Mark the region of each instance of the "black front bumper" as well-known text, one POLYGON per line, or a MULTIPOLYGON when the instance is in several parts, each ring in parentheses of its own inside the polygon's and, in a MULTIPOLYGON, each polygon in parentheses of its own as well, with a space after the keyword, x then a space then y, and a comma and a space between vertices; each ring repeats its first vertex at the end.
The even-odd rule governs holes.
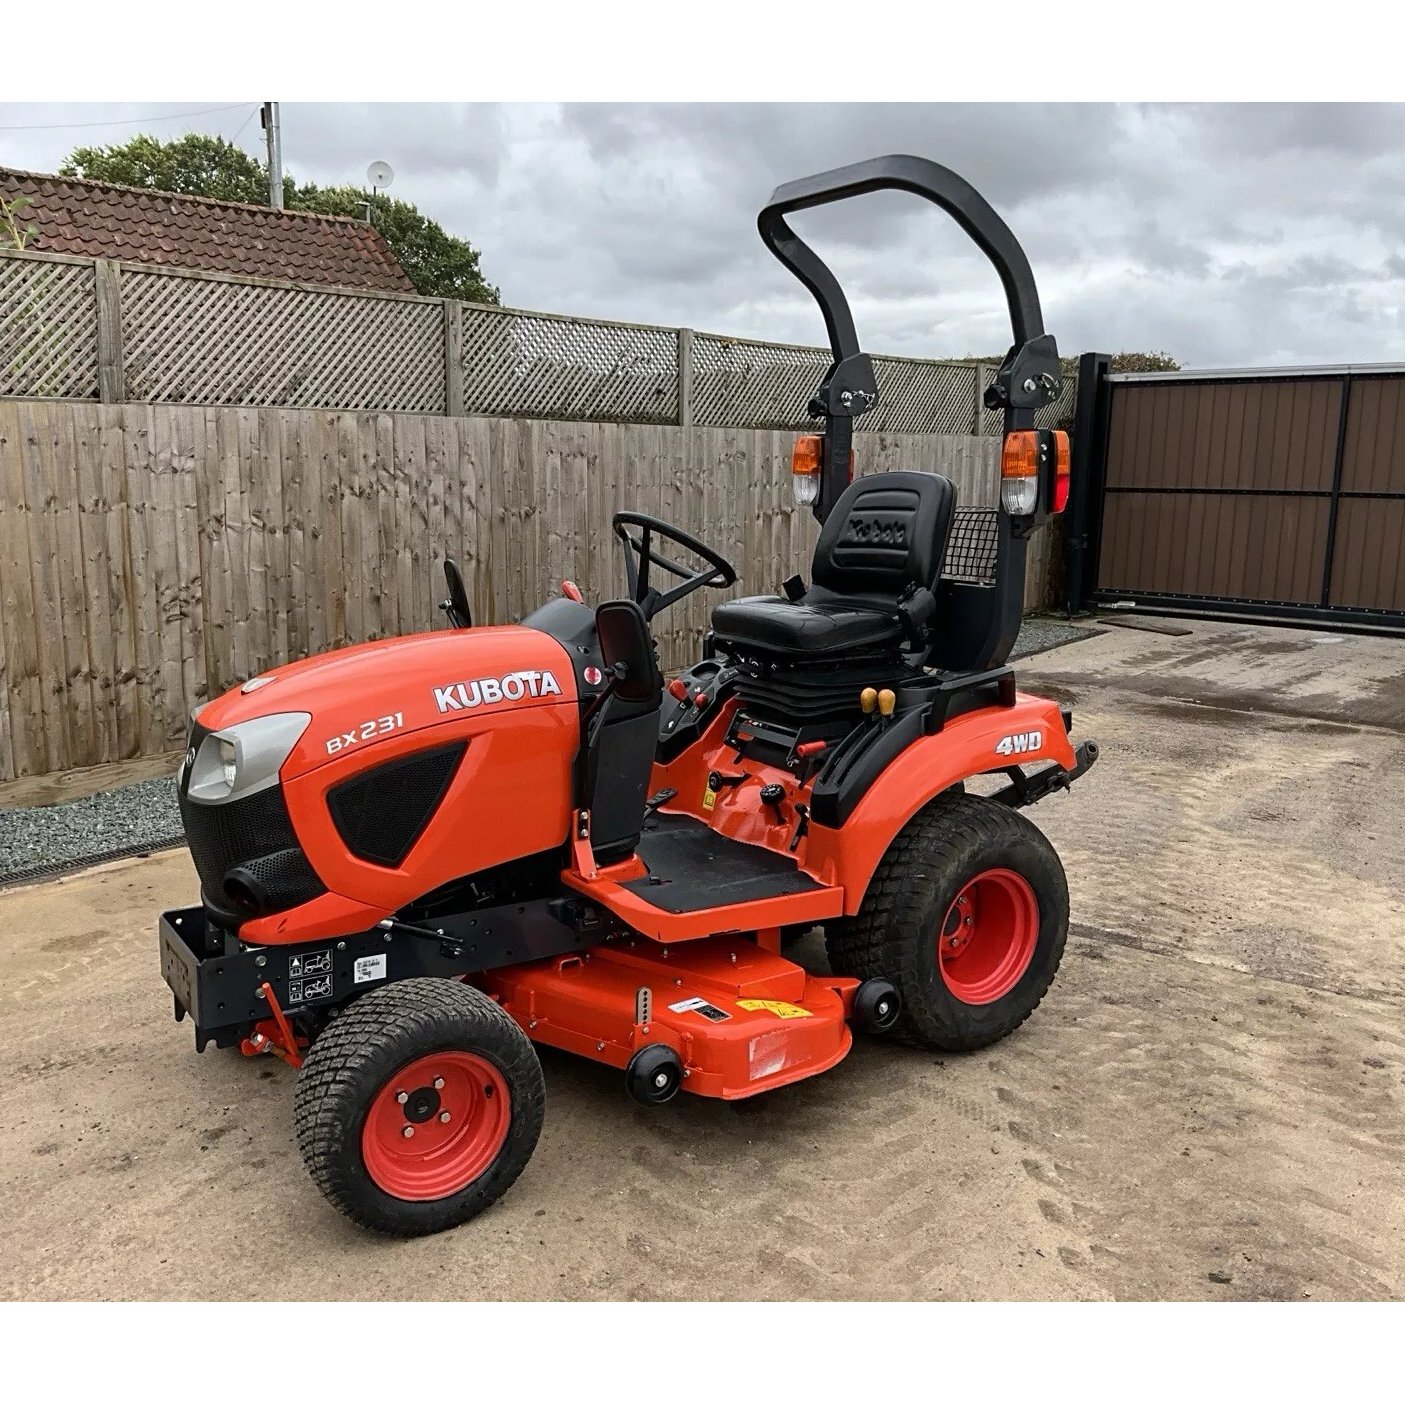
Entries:
POLYGON ((529 900, 436 919, 434 931, 399 922, 393 932, 379 928, 343 937, 295 945, 246 946, 213 925, 201 905, 162 913, 158 933, 162 976, 174 995, 176 1020, 193 1017, 197 1052, 212 1042, 222 1048, 236 1045, 274 1012, 263 988, 267 983, 280 1009, 311 1035, 332 1010, 390 981, 425 976, 457 978, 502 966, 578 951, 603 939, 610 926, 590 906, 573 896, 529 900))

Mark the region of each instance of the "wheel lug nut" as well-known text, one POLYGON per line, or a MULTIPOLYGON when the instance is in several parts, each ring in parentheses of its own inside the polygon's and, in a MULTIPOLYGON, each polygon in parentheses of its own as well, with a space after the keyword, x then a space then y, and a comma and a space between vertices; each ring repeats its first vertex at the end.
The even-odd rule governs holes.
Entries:
POLYGON ((444 1079, 441 1077, 436 1077, 433 1081, 433 1087, 437 1090, 444 1088, 444 1079))
POLYGON ((450 1113, 446 1110, 439 1113, 439 1121, 442 1123, 448 1123, 450 1120, 450 1113))
POLYGON ((408 1139, 413 1137, 415 1134, 413 1126, 408 1124, 404 1126, 402 1134, 404 1138, 408 1139))
POLYGON ((404 1091, 399 1091, 397 1094, 397 1102, 403 1106, 408 1100, 408 1093, 404 1091))

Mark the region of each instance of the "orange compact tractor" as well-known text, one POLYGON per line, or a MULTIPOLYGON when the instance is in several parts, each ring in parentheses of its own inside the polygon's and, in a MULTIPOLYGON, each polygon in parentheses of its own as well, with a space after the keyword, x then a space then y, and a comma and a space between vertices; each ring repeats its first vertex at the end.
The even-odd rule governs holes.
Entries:
POLYGON ((1002 1038, 1030 1015, 1049 987, 1065 945, 1069 897, 1058 855, 1018 809, 1072 783, 1097 757, 1093 742, 1072 745, 1069 712, 1018 690, 1006 660, 1020 625, 1027 537, 1068 494, 1067 438, 1033 422, 1060 389, 1060 364, 1024 253, 1002 220, 965 180, 926 160, 892 155, 779 187, 758 219, 764 243, 819 301, 834 359, 809 405, 824 433, 800 437, 793 460, 795 491, 822 523, 807 583, 717 605, 696 666, 664 686, 649 621, 692 591, 735 583, 734 567, 700 540, 640 512, 615 515, 630 597, 588 606, 572 585, 517 625, 473 627, 460 573, 447 562, 449 629, 338 650, 256 676, 195 714, 177 790, 202 901, 160 918, 161 965, 180 1019, 192 1015, 197 1043, 274 1053, 297 1068, 295 1132, 310 1175, 328 1199, 363 1227, 411 1236, 458 1225, 494 1202, 525 1168, 542 1128, 545 1087, 534 1044, 549 1045, 621 1069, 629 1093, 649 1105, 682 1091, 723 1100, 751 1097, 831 1068, 851 1051, 851 1025, 925 1048, 966 1051, 1002 1038), (1004 285, 1015 336, 985 401, 1005 414, 999 510, 958 508, 950 480, 909 471, 852 476, 852 427, 879 396, 836 279, 785 221, 788 213, 886 188, 910 191, 949 211, 993 262, 1004 285), (782 954, 788 937, 823 926, 829 971, 809 971, 782 954), (1006 776, 992 795, 967 794, 967 779, 1006 776))

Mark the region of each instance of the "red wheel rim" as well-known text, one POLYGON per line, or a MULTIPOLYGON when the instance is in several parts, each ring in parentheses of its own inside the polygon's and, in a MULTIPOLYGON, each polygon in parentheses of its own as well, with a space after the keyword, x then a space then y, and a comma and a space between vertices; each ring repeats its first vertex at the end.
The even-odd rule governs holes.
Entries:
POLYGON ((507 1137, 511 1119, 510 1095, 503 1075, 491 1061, 466 1051, 444 1051, 418 1059, 397 1071, 377 1095, 366 1118, 362 1135, 362 1158, 369 1176, 380 1189, 395 1198, 411 1201, 437 1200, 458 1192, 482 1175, 494 1161, 507 1137))
POLYGON ((961 1002, 971 1005, 990 1004, 1013 990, 1032 962, 1039 931, 1038 903, 1030 883, 1020 874, 1009 869, 989 869, 967 882, 947 911, 939 938, 940 968, 947 989, 961 1002))

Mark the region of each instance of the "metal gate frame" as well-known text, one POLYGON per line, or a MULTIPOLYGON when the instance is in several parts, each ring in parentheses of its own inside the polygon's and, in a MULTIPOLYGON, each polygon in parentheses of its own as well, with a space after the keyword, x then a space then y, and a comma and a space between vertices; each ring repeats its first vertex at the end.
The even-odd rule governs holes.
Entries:
POLYGON ((1405 364, 1393 363, 1155 373, 1112 373, 1106 353, 1085 353, 1080 359, 1072 441, 1073 463, 1072 487, 1066 520, 1065 571, 1068 614, 1086 614, 1095 606, 1126 602, 1153 613, 1224 616, 1405 633, 1405 612, 1329 603, 1341 502, 1351 499, 1405 500, 1405 491, 1344 491, 1342 481, 1352 389, 1359 381, 1405 377, 1405 364), (1342 390, 1330 489, 1212 488, 1109 489, 1106 483, 1114 390, 1120 383, 1266 383, 1288 380, 1335 381, 1342 390), (1316 604, 1207 595, 1100 589, 1098 582, 1107 494, 1118 491, 1203 492, 1251 497, 1282 496, 1329 500, 1321 591, 1316 604))

